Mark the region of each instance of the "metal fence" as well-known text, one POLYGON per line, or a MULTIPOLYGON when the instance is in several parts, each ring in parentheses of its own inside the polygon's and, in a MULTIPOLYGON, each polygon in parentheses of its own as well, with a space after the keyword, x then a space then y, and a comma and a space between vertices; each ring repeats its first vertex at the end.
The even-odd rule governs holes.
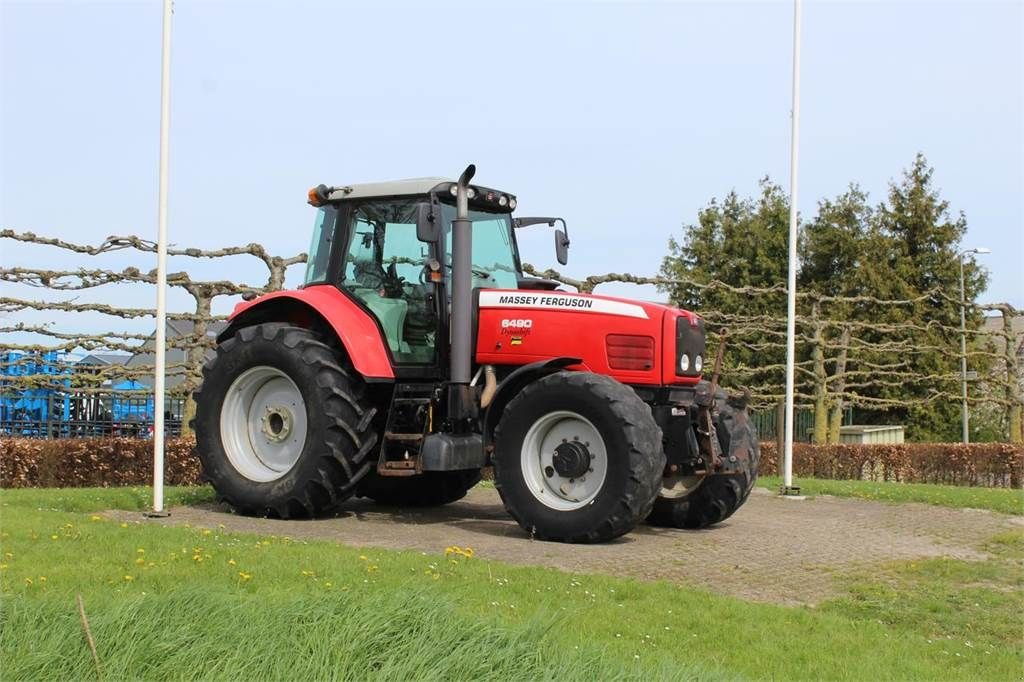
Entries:
MULTIPOLYGON (((44 389, 4 392, 0 397, 0 435, 41 438, 65 438, 110 436, 151 437, 153 428, 154 399, 152 395, 138 392, 124 393, 119 392, 76 394, 44 389)), ((166 435, 181 435, 184 398, 167 398, 164 407, 166 435)))
MULTIPOLYGON (((760 440, 765 441, 777 440, 779 431, 778 424, 778 410, 764 410, 751 413, 751 418, 757 430, 760 440)), ((814 415, 812 409, 802 409, 798 407, 794 413, 794 441, 801 442, 811 442, 814 424, 814 415)), ((842 426, 851 425, 853 421, 853 410, 849 408, 843 411, 842 426)))

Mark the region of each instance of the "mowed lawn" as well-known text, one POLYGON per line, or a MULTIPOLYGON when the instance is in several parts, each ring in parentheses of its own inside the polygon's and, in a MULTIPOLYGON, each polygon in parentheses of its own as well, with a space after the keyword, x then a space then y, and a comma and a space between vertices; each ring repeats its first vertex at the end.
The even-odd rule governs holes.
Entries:
MULTIPOLYGON (((693 679, 1019 680, 1024 662, 1022 643, 1024 529, 987 540, 990 561, 972 562, 941 559, 867 567, 855 575, 839 576, 845 595, 813 608, 751 603, 693 588, 500 564, 462 548, 430 554, 351 548, 334 543, 228 533, 219 528, 160 527, 143 521, 123 523, 102 516, 102 509, 145 509, 149 491, 140 489, 0 490, 0 675, 6 680, 229 679, 275 680, 316 679, 513 679, 693 679), (96 671, 75 600, 81 594, 101 668, 96 671)), ((168 490, 170 505, 208 500, 208 488, 168 490)))
MULTIPOLYGON (((807 478, 800 478, 793 482, 801 488, 801 493, 809 496, 830 495, 893 503, 914 502, 948 507, 983 509, 1016 515, 1024 515, 1024 490, 1008 488, 992 488, 914 483, 881 482, 857 480, 838 480, 807 478)), ((776 476, 763 476, 758 479, 758 485, 777 491, 781 485, 781 478, 776 476)))

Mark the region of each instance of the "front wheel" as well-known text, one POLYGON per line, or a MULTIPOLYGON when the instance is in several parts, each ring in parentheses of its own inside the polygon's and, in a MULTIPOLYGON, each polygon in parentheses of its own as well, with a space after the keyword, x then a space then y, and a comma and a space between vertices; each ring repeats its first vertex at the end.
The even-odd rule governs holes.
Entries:
POLYGON ((724 521, 739 509, 749 497, 757 478, 760 453, 756 429, 750 420, 746 405, 730 402, 723 390, 716 397, 716 409, 715 428, 724 458, 735 457, 739 470, 733 473, 704 476, 667 476, 662 479, 659 493, 647 522, 651 525, 691 529, 703 528, 724 521))
POLYGON ((508 513, 526 530, 538 538, 566 542, 600 542, 625 534, 648 515, 660 485, 665 458, 661 443, 661 432, 648 408, 630 388, 608 377, 584 372, 555 372, 528 385, 505 408, 495 434, 494 481, 508 513))

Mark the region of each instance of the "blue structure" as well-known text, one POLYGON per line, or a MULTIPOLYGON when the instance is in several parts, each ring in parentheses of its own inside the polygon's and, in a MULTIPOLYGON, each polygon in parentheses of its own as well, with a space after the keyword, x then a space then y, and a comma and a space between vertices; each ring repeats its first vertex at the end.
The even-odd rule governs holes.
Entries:
POLYGON ((46 422, 67 422, 70 418, 70 400, 66 392, 70 387, 70 378, 58 378, 71 374, 70 370, 62 364, 60 355, 53 351, 40 354, 29 354, 13 351, 0 352, 0 423, 4 424, 9 435, 19 435, 34 436, 45 435, 46 422), (10 378, 29 375, 54 375, 49 387, 7 389, 13 383, 10 378))

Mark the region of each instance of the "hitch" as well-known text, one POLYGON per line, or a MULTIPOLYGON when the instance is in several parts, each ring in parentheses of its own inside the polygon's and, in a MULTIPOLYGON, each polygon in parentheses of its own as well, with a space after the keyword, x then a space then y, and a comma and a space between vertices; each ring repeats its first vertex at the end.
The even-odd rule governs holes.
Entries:
POLYGON ((717 350, 711 381, 706 394, 702 391, 698 391, 697 402, 699 409, 699 416, 697 424, 698 441, 701 453, 705 455, 709 471, 716 474, 723 466, 724 462, 714 423, 714 415, 715 399, 719 383, 725 345, 729 330, 723 328, 717 350))

